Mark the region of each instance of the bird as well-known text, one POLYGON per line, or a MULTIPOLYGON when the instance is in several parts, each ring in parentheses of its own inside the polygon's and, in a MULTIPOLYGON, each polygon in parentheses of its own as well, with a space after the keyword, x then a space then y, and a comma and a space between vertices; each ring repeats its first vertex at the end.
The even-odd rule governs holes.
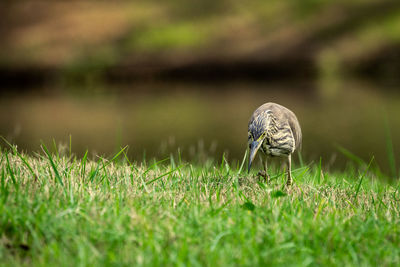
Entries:
POLYGON ((287 180, 286 185, 289 186, 293 183, 291 172, 291 156, 293 152, 301 147, 302 139, 302 134, 299 122, 296 116, 292 111, 285 107, 275 103, 270 102, 262 105, 255 110, 250 119, 248 125, 248 141, 249 151, 248 172, 250 172, 251 166, 257 153, 260 148, 265 155, 264 160, 264 171, 260 171, 258 174, 264 177, 266 182, 270 183, 270 178, 267 171, 267 157, 283 157, 287 159, 287 180))

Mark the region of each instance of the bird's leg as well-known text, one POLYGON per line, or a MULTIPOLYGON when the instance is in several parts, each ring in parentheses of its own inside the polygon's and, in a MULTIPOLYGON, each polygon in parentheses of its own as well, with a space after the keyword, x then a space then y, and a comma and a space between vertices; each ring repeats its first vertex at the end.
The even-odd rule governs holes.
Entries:
POLYGON ((267 159, 265 159, 264 165, 265 177, 264 175, 265 181, 268 185, 270 182, 270 177, 267 170, 267 159))
POLYGON ((264 164, 264 171, 261 171, 257 174, 260 176, 264 177, 265 182, 266 182, 268 185, 270 181, 270 177, 267 170, 267 160, 265 157, 264 164))
POLYGON ((287 169, 288 175, 287 186, 290 186, 292 183, 293 182, 291 174, 291 156, 289 153, 288 158, 288 171, 287 169))

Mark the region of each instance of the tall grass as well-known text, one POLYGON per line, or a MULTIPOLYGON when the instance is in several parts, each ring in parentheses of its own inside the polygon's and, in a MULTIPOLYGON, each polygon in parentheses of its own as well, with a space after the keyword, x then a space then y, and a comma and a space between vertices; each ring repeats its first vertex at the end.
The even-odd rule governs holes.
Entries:
POLYGON ((391 177, 396 178, 400 176, 400 174, 397 173, 396 162, 394 153, 393 144, 391 136, 390 129, 387 117, 386 116, 384 121, 385 123, 386 147, 387 155, 389 164, 391 177))
POLYGON ((347 172, 323 172, 322 159, 318 164, 304 165, 293 169, 295 185, 288 189, 283 186, 285 182, 284 173, 277 169, 271 171, 272 182, 268 185, 258 180, 254 171, 249 174, 243 169, 244 161, 233 166, 224 158, 218 163, 194 164, 184 161, 177 155, 160 161, 150 160, 140 163, 130 161, 124 148, 108 159, 103 157, 89 159, 87 152, 81 160, 69 154, 52 152, 43 144, 43 152, 30 156, 17 151, 16 147, 1 148, 0 155, 0 261, 4 266, 27 265, 75 266, 96 265, 245 265, 249 266, 260 265, 342 265, 367 266, 371 265, 394 266, 400 262, 400 197, 398 181, 391 184, 379 180, 375 173, 364 167, 359 173, 347 172))

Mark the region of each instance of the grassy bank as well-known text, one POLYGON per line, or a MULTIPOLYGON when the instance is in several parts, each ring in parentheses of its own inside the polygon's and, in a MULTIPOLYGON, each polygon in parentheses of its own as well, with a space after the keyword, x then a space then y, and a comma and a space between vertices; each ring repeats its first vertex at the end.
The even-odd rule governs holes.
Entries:
POLYGON ((400 227, 399 206, 400 196, 398 184, 388 184, 379 180, 373 172, 361 168, 360 172, 352 169, 342 173, 324 173, 319 165, 297 166, 293 173, 296 184, 288 190, 282 187, 285 178, 278 169, 271 171, 272 185, 266 185, 258 181, 254 173, 248 174, 238 166, 231 166, 223 159, 220 164, 211 162, 195 165, 172 158, 159 162, 148 161, 144 164, 130 163, 122 150, 112 158, 78 159, 67 153, 61 154, 49 152, 46 148, 34 156, 22 155, 14 149, 2 149, 0 155, 0 262, 5 265, 57 265, 61 266, 98 265, 178 265, 183 264, 212 266, 233 264, 254 265, 365 265, 395 266, 400 262, 400 227))

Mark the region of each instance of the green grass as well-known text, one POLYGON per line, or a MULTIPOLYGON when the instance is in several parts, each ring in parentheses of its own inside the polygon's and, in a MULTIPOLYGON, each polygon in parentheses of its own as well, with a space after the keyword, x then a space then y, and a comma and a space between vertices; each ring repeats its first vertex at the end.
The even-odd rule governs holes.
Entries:
POLYGON ((252 266, 256 265, 307 266, 311 265, 396 266, 400 261, 400 194, 398 181, 392 184, 382 181, 366 167, 360 170, 350 169, 341 173, 325 173, 320 163, 295 168, 293 172, 295 183, 291 189, 284 189, 285 177, 278 169, 271 171, 272 185, 266 185, 255 178, 255 172, 248 174, 240 166, 230 166, 224 158, 220 163, 209 161, 203 164, 193 164, 182 162, 177 156, 158 162, 130 163, 124 149, 109 159, 98 157, 90 160, 87 153, 82 159, 70 156, 70 152, 56 153, 42 145, 43 152, 31 156, 18 152, 15 147, 0 150, 0 263, 5 266, 26 265, 76 266, 123 265, 192 265, 203 266, 242 265, 252 266))

